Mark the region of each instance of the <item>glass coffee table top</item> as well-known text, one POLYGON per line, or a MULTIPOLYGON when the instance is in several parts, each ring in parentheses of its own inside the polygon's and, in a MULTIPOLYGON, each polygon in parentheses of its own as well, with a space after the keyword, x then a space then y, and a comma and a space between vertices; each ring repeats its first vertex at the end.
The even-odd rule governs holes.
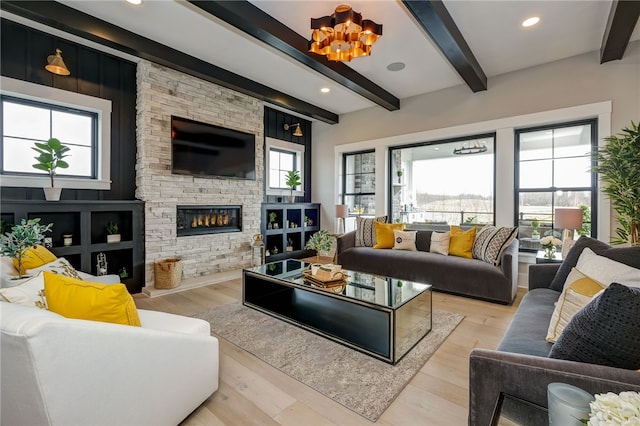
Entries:
POLYGON ((342 270, 347 275, 343 283, 329 286, 323 286, 317 285, 304 278, 304 271, 310 268, 311 263, 295 259, 289 259, 245 269, 250 271, 299 285, 323 290, 359 301, 375 304, 392 309, 396 309, 431 287, 431 285, 354 271, 342 270))

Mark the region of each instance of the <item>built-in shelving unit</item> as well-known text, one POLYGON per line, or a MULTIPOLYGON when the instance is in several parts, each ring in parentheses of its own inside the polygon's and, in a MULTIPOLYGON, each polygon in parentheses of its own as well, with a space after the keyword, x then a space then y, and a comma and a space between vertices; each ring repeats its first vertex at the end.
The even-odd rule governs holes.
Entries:
POLYGON ((261 230, 265 247, 269 254, 266 258, 267 262, 291 258, 301 258, 315 255, 315 252, 304 248, 311 235, 320 230, 320 204, 314 203, 263 203, 261 210, 261 230), (290 245, 290 252, 286 247, 290 245))
POLYGON ((76 269, 92 274, 97 275, 97 258, 99 253, 105 253, 108 267, 107 273, 121 275, 121 280, 127 287, 130 293, 139 293, 144 285, 144 234, 143 220, 144 204, 139 201, 63 201, 55 202, 33 201, 2 201, 1 218, 8 224, 20 223, 22 219, 41 218, 41 224, 54 223, 53 230, 47 236, 52 237, 53 246, 51 250, 56 256, 66 258, 76 269), (111 221, 118 225, 121 241, 114 243, 106 243, 106 225, 111 221), (72 234, 72 244, 65 247, 63 235, 72 234))

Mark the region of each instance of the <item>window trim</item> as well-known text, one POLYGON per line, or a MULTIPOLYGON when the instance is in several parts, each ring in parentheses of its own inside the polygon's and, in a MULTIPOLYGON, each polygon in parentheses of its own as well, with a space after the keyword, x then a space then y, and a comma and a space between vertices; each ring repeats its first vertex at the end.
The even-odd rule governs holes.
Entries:
MULTIPOLYGON (((97 152, 95 178, 60 176, 56 176, 56 186, 62 188, 107 190, 111 188, 110 172, 111 134, 111 124, 112 102, 108 100, 10 78, 2 76, 0 80, 1 93, 11 97, 80 110, 97 114, 97 152)), ((1 187, 50 187, 49 177, 45 175, 40 176, 28 175, 2 174, 1 187)))
POLYGON ((272 188, 270 185, 270 152, 272 148, 281 151, 287 151, 295 154, 296 164, 296 168, 300 173, 301 180, 302 184, 297 187, 301 189, 293 190, 293 196, 304 197, 304 180, 305 146, 301 144, 297 144, 273 138, 265 137, 265 195, 286 196, 291 195, 291 190, 287 188, 272 188))

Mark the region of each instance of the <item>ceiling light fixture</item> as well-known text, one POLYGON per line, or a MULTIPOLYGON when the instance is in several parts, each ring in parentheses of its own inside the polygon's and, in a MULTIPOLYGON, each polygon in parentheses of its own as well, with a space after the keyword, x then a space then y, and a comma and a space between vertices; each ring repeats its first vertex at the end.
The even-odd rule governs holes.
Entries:
POLYGON ((66 66, 61 56, 61 50, 56 48, 56 54, 47 56, 47 64, 45 67, 45 69, 52 73, 65 76, 70 75, 70 72, 66 66))
POLYGON ((324 87, 319 90, 323 93, 328 93, 330 92, 330 88, 326 87, 324 87))
POLYGON ((355 11, 348 5, 343 4, 338 6, 332 15, 319 18, 311 18, 312 38, 309 42, 309 52, 324 55, 331 61, 349 61, 353 58, 370 55, 372 46, 382 34, 382 26, 370 20, 363 20, 361 14, 355 11))
POLYGON ((395 62, 388 65, 387 68, 390 71, 399 71, 405 68, 405 63, 401 62, 395 62))
POLYGON ((142 4, 142 0, 125 0, 129 3, 134 5, 138 5, 142 4))
POLYGON ((531 17, 523 21, 521 25, 524 27, 530 27, 535 25, 540 22, 540 18, 536 16, 532 17, 531 17))
POLYGON ((485 142, 480 143, 475 140, 471 146, 468 142, 464 142, 460 147, 453 149, 453 154, 458 155, 476 154, 484 152, 488 149, 485 142))
POLYGON ((284 130, 287 131, 294 127, 295 125, 296 127, 293 133, 293 136, 299 137, 303 136, 302 129, 301 131, 300 123, 297 123, 293 124, 284 124, 284 130))

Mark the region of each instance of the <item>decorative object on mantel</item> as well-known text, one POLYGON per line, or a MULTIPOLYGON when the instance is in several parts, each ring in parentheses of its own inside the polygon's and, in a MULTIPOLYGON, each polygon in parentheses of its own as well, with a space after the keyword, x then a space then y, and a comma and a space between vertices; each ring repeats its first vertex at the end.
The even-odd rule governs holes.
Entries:
POLYGON ((611 200, 613 208, 617 214, 618 227, 615 232, 617 236, 612 239, 612 244, 624 244, 629 243, 633 246, 640 245, 640 184, 640 167, 640 126, 632 121, 630 127, 623 128, 620 134, 604 138, 607 142, 599 151, 594 154, 595 164, 592 171, 599 174, 603 183, 602 190, 611 200))
POLYGON ((171 258, 160 261, 154 263, 154 287, 157 289, 171 289, 180 285, 182 278, 182 274, 183 268, 181 259, 175 258, 171 258))
POLYGON ((62 51, 56 48, 55 54, 47 56, 47 64, 45 67, 46 70, 54 74, 66 76, 70 75, 70 72, 66 66, 61 55, 62 51))
POLYGON ((329 252, 333 243, 334 238, 328 231, 323 229, 316 232, 311 236, 305 246, 305 248, 316 251, 317 262, 319 262, 320 254, 322 252, 329 252))
POLYGON ((51 188, 43 188, 45 195, 46 201, 59 201, 62 188, 54 188, 54 177, 57 168, 67 169, 70 165, 62 158, 68 157, 67 153, 71 148, 64 146, 57 138, 49 138, 46 143, 35 142, 35 147, 31 148, 40 154, 34 159, 38 162, 31 167, 47 172, 50 178, 51 184, 51 188))
POLYGON ((295 196, 292 194, 296 187, 302 184, 300 177, 299 171, 295 170, 287 172, 285 183, 290 189, 289 202, 291 203, 295 203, 295 196))
POLYGON ((363 20, 361 14, 354 11, 349 5, 343 4, 337 7, 332 15, 319 18, 311 18, 312 38, 309 42, 309 52, 324 55, 331 61, 343 61, 350 62, 353 58, 370 55, 372 46, 382 35, 383 26, 367 19, 363 20))
POLYGON ((293 133, 292 134, 297 137, 302 137, 303 135, 303 133, 301 129, 300 123, 290 124, 286 124, 286 122, 283 126, 285 131, 288 131, 295 126, 295 129, 293 133))
POLYGON ((30 248, 40 243, 43 239, 45 233, 51 230, 54 224, 40 225, 40 218, 28 219, 22 219, 20 224, 12 227, 10 232, 0 235, 0 254, 16 259, 17 263, 18 276, 14 279, 21 279, 24 277, 23 272, 23 259, 30 248))
POLYGON ((118 233, 119 229, 117 223, 111 221, 107 224, 106 228, 107 232, 107 243, 113 243, 120 242, 121 240, 121 235, 122 234, 118 233))
POLYGON ((552 236, 546 236, 540 240, 540 244, 545 251, 545 255, 548 259, 552 259, 555 257, 556 247, 562 245, 562 241, 552 236))
POLYGON ((457 155, 461 155, 476 154, 486 152, 488 148, 487 149, 486 143, 482 141, 478 142, 476 139, 471 146, 468 142, 464 142, 460 147, 453 149, 453 154, 457 155))
POLYGON ((251 259, 252 263, 251 262, 252 266, 259 266, 265 263, 265 247, 262 238, 262 234, 256 234, 253 236, 253 240, 251 244, 252 255, 251 259))

